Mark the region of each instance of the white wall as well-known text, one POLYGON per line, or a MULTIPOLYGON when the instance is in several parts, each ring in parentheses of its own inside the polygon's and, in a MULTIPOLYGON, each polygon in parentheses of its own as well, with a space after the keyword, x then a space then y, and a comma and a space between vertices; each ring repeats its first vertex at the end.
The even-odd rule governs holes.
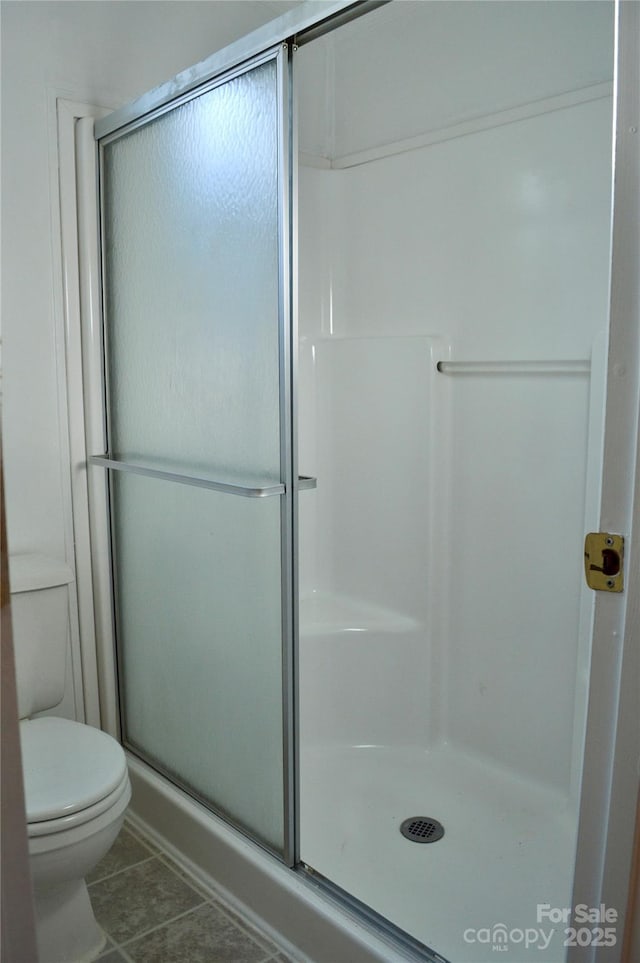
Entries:
POLYGON ((611 79, 610 47, 613 41, 613 3, 609 0, 562 0, 520 0, 498 3, 457 0, 400 0, 355 21, 300 50, 298 66, 306 81, 313 71, 313 83, 305 83, 300 94, 301 150, 334 158, 457 124, 484 115, 611 79))

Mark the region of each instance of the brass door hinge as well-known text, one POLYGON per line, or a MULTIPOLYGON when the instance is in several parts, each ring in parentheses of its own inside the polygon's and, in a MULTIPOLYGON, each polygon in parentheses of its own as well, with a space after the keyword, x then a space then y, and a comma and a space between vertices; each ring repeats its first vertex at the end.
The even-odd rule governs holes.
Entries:
POLYGON ((614 534, 597 532, 586 534, 584 555, 585 561, 585 575, 588 586, 594 590, 610 592, 622 592, 624 585, 624 536, 614 534))

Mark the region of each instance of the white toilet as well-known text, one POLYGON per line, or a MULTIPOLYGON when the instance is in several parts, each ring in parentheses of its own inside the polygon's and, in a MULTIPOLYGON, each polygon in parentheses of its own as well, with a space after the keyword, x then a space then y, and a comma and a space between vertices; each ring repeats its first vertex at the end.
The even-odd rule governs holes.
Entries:
POLYGON ((67 565, 39 555, 17 555, 10 558, 11 599, 30 862, 35 894, 36 925, 40 963, 84 963, 94 959, 105 945, 105 937, 95 920, 84 878, 107 852, 120 830, 131 793, 125 755, 120 745, 109 735, 90 726, 57 717, 30 717, 61 704, 65 690, 68 629, 68 585, 74 577, 67 565))

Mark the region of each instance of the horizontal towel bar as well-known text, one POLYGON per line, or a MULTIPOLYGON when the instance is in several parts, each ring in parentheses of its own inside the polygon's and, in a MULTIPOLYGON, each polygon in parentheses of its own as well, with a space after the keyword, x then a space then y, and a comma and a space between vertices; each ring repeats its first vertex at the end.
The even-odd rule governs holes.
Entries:
MULTIPOLYGON (((186 475, 170 472, 116 459, 107 454, 98 456, 90 456, 88 460, 90 464, 113 470, 127 472, 193 486, 245 497, 265 497, 284 494, 286 490, 285 485, 279 484, 262 487, 251 487, 235 485, 195 476, 186 475)), ((299 491, 317 488, 317 478, 309 476, 300 476, 298 480, 298 487, 299 491)))
POLYGON ((590 360, 579 360, 537 361, 516 360, 502 361, 439 361, 436 366, 438 372, 445 374, 541 374, 552 375, 575 374, 588 374, 591 369, 590 360))
POLYGON ((212 480, 196 476, 185 475, 161 470, 133 463, 118 460, 106 455, 90 456, 88 460, 90 464, 103 467, 107 469, 132 473, 178 483, 244 497, 265 497, 284 494, 286 487, 282 484, 269 485, 262 487, 255 487, 241 486, 212 480))

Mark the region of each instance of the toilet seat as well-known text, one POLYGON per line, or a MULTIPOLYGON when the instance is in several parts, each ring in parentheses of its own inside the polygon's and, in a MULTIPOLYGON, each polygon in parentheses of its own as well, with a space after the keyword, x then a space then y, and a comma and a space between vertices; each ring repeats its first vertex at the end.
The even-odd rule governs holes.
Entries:
POLYGON ((128 773, 125 773, 118 787, 106 797, 93 805, 84 809, 68 815, 48 820, 27 823, 28 836, 29 840, 39 837, 49 836, 78 828, 90 823, 111 809, 118 807, 119 802, 125 797, 127 805, 130 798, 130 785, 128 773))
POLYGON ((111 736, 91 726, 55 717, 44 717, 33 720, 23 720, 20 725, 26 809, 29 836, 42 835, 61 831, 91 820, 114 805, 128 786, 126 759, 123 749, 111 736))

